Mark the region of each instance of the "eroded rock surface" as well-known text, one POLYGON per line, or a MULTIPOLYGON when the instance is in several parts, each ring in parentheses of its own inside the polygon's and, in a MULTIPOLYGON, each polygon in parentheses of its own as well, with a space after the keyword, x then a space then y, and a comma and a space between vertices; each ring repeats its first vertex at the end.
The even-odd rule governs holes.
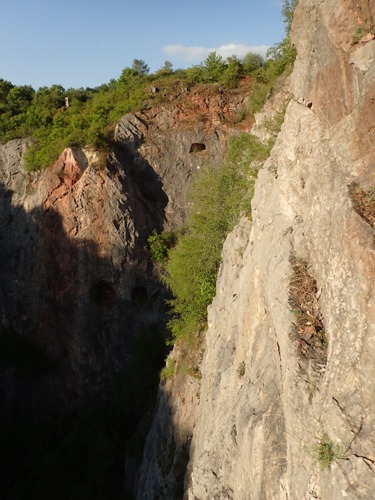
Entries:
POLYGON ((13 369, 5 373, 2 388, 6 396, 3 401, 7 411, 55 412, 57 408, 74 408, 85 404, 92 395, 102 397, 106 394, 111 377, 123 368, 129 355, 129 346, 132 337, 141 325, 159 321, 159 306, 149 298, 161 288, 151 271, 145 246, 147 235, 156 227, 162 227, 163 215, 162 192, 157 200, 146 200, 138 194, 136 185, 128 181, 124 168, 114 155, 106 169, 97 168, 97 153, 75 149, 67 149, 52 167, 38 174, 25 174, 21 155, 25 148, 25 142, 13 141, 2 148, 1 277, 1 311, 3 328, 13 328, 17 334, 38 345, 56 365, 52 372, 34 381, 32 372, 26 381, 16 377, 13 384, 8 381, 13 369), (133 300, 132 294, 136 287, 145 287, 145 300, 143 304, 133 300), (25 392, 18 386, 26 387, 31 384, 34 388, 25 392))
POLYGON ((375 41, 368 37, 359 43, 353 43, 353 35, 361 27, 373 29, 375 7, 374 3, 300 0, 295 15, 293 34, 298 53, 291 81, 292 99, 287 108, 283 127, 270 157, 259 174, 252 205, 253 227, 245 218, 228 238, 223 251, 223 262, 217 284, 217 295, 210 309, 198 415, 192 446, 192 455, 187 476, 186 497, 190 499, 218 498, 237 499, 369 499, 375 496, 374 386, 371 375, 374 369, 375 321, 374 296, 375 256, 373 227, 353 208, 349 186, 356 182, 365 189, 374 185, 375 93, 374 69, 375 41), (304 290, 301 282, 301 293, 314 293, 326 337, 320 346, 327 351, 326 360, 305 347, 317 333, 311 321, 297 319, 302 310, 292 310, 290 292, 293 258, 300 259, 317 282, 314 290, 304 290))
POLYGON ((165 380, 161 383, 151 428, 146 443, 142 465, 138 473, 138 479, 134 488, 136 492, 136 498, 140 500, 152 500, 156 498, 182 498, 184 494, 184 482, 186 469, 190 454, 190 445, 194 430, 195 420, 199 398, 200 383, 199 385, 200 372, 195 371, 202 355, 199 351, 193 356, 197 359, 189 359, 187 351, 176 345, 167 362, 172 363, 174 367, 172 377, 165 380))
POLYGON ((87 403, 106 397, 111 388, 113 377, 125 368, 131 355, 131 346, 134 336, 145 327, 161 325, 165 320, 164 306, 165 290, 153 270, 147 248, 147 237, 155 230, 174 227, 183 221, 187 208, 186 194, 190 183, 204 161, 214 163, 221 160, 227 137, 233 133, 233 118, 246 99, 246 91, 236 93, 187 90, 181 93, 172 90, 162 103, 138 113, 125 115, 117 125, 111 151, 106 158, 94 151, 72 148, 65 150, 55 164, 40 172, 27 174, 24 169, 23 159, 29 140, 16 140, 0 146, 0 177, 1 189, 0 242, 1 262, 0 311, 3 331, 15 333, 20 343, 24 339, 43 351, 46 357, 46 367, 54 367, 42 373, 38 366, 31 367, 35 372, 19 378, 13 362, 3 365, 0 378, 1 401, 0 409, 11 414, 27 413, 41 415, 85 407, 87 403), (194 143, 204 144, 204 148, 191 148, 194 143))
MULTIPOLYGON (((162 105, 153 107, 138 113, 125 115, 118 124, 115 131, 115 138, 125 155, 129 155, 135 158, 135 167, 132 172, 135 176, 151 167, 160 179, 164 191, 169 200, 165 209, 166 227, 176 227, 182 224, 186 215, 188 204, 187 195, 190 183, 203 164, 215 164, 221 161, 227 146, 227 138, 247 123, 238 124, 238 115, 246 106, 247 94, 250 82, 245 81, 238 92, 211 92, 205 86, 179 94, 174 94, 170 101, 162 105)), ((144 189, 152 189, 153 182, 143 183, 144 189)))

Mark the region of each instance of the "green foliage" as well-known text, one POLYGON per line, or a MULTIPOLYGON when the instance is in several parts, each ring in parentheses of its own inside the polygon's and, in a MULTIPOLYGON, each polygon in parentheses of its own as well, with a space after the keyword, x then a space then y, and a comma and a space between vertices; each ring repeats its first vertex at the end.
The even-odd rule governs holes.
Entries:
MULTIPOLYGON (((268 158, 270 151, 269 145, 263 143, 256 137, 250 134, 242 133, 231 139, 227 153, 226 158, 232 168, 238 168, 251 176, 251 180, 255 180, 256 171, 254 171, 254 167, 247 172, 246 171, 251 163, 256 162, 263 162, 268 158)), ((252 199, 252 192, 251 197, 252 199)))
POLYGON ((216 52, 211 52, 209 54, 204 62, 204 73, 206 81, 211 82, 218 82, 222 76, 226 68, 226 64, 221 56, 216 54, 216 52))
POLYGON ((149 246, 151 256, 153 261, 157 263, 163 262, 168 256, 169 250, 175 245, 176 241, 176 237, 175 233, 171 232, 165 231, 159 234, 155 231, 149 236, 147 241, 149 246))
MULTIPOLYGON (((268 120, 264 121, 263 125, 265 129, 269 132, 271 137, 269 141, 270 141, 270 146, 271 148, 274 144, 279 133, 281 129, 281 127, 284 121, 285 113, 287 104, 286 102, 284 109, 281 110, 277 113, 276 114, 272 120, 268 120)), ((269 169, 272 173, 276 174, 278 172, 272 171, 275 168, 269 168, 269 169)))
POLYGON ((318 441, 313 447, 312 452, 313 456, 318 462, 321 470, 325 470, 329 469, 333 462, 333 461, 346 458, 345 451, 343 447, 333 442, 328 435, 329 434, 324 433, 318 440, 318 441))
POLYGON ((242 62, 244 70, 247 74, 250 74, 256 70, 264 66, 265 62, 262 56, 256 53, 250 52, 244 56, 242 62))
MULTIPOLYGON (((290 25, 296 0, 285 0, 283 10, 285 20, 287 36, 282 42, 271 49, 266 63, 258 54, 248 53, 241 62, 236 56, 229 57, 225 60, 215 52, 211 52, 203 63, 184 70, 173 71, 170 61, 165 61, 164 66, 153 75, 149 75, 149 67, 142 59, 134 59, 131 67, 125 68, 118 79, 95 88, 65 89, 60 85, 54 85, 49 88, 43 87, 36 92, 29 86, 15 86, 10 82, 0 79, 0 141, 5 142, 12 139, 29 136, 34 139, 34 145, 26 156, 26 167, 29 172, 45 167, 54 162, 65 147, 72 146, 86 146, 104 149, 111 139, 115 122, 126 113, 136 111, 148 105, 149 91, 149 82, 156 78, 171 82, 171 88, 175 88, 177 79, 180 86, 191 86, 199 83, 220 84, 230 90, 236 88, 244 74, 251 74, 254 78, 254 84, 249 106, 250 114, 259 110, 272 90, 278 76, 291 67, 295 56, 295 50, 289 39, 290 25)), ((162 101, 165 94, 160 92, 156 102, 162 101)))
POLYGON ((232 56, 227 58, 227 65, 220 78, 220 82, 228 89, 233 89, 237 87, 240 79, 244 73, 244 69, 242 63, 236 56, 232 56))
POLYGON ((138 59, 134 59, 132 65, 132 70, 136 72, 137 74, 142 75, 147 75, 149 72, 149 67, 145 62, 145 61, 138 59))
POLYGON ((285 30, 286 35, 284 39, 273 47, 267 52, 267 57, 274 60, 275 64, 277 65, 279 74, 286 70, 287 67, 293 64, 296 56, 296 50, 290 39, 290 33, 295 9, 298 3, 298 0, 283 0, 282 13, 284 18, 285 30))
POLYGON ((6 105, 8 95, 10 90, 14 87, 12 83, 3 79, 0 79, 0 104, 1 106, 6 105))
POLYGON ((156 77, 163 77, 168 76, 173 74, 173 65, 170 61, 166 60, 162 68, 159 69, 155 74, 156 77))
POLYGON ((7 99, 6 99, 9 110, 13 116, 17 114, 24 113, 27 109, 33 99, 34 93, 34 89, 29 86, 15 86, 10 89, 7 95, 7 99))
POLYGON ((281 42, 268 50, 267 55, 267 59, 265 62, 256 58, 256 54, 250 54, 245 57, 243 62, 245 70, 253 69, 251 74, 256 78, 249 98, 248 111, 252 114, 258 112, 263 106, 268 98, 272 93, 279 77, 283 74, 291 71, 296 55, 296 50, 290 39, 290 31, 293 18, 294 10, 299 0, 284 0, 283 9, 286 36, 281 42))
POLYGON ((110 138, 111 125, 125 113, 139 109, 145 97, 146 77, 133 69, 126 68, 122 73, 118 81, 113 81, 99 89, 70 89, 65 91, 61 86, 55 85, 50 88, 43 87, 34 93, 30 87, 12 87, 5 81, 0 82, 0 141, 7 141, 14 138, 30 136, 34 137, 34 145, 26 156, 26 167, 28 171, 39 169, 47 166, 55 160, 65 147, 74 145, 79 146, 89 146, 104 149, 110 138), (69 100, 69 107, 64 106, 66 96, 69 100))
POLYGON ((139 82, 141 75, 139 72, 131 68, 125 68, 122 72, 121 74, 118 82, 120 91, 125 92, 129 90, 135 85, 137 81, 139 82))
POLYGON ((196 84, 204 81, 204 70, 202 66, 203 65, 196 65, 186 69, 183 73, 183 74, 186 80, 187 84, 191 85, 195 85, 196 84))
POLYGON ((266 101, 273 92, 279 78, 283 74, 291 70, 294 61, 295 53, 294 47, 290 45, 290 41, 285 40, 286 45, 290 46, 293 53, 293 55, 285 55, 280 47, 285 43, 281 42, 276 48, 271 49, 271 52, 274 51, 273 58, 269 59, 260 67, 252 73, 255 79, 248 100, 248 111, 252 114, 261 110, 266 101), (279 49, 280 48, 280 53, 276 54, 279 49))
POLYGON ((259 112, 265 103, 270 92, 271 86, 264 83, 259 82, 255 82, 252 87, 248 102, 248 111, 252 114, 259 112))
POLYGON ((174 338, 182 337, 186 338, 206 323, 207 306, 211 303, 215 293, 216 279, 221 259, 221 251, 225 237, 233 228, 241 213, 249 212, 257 168, 254 164, 265 160, 269 153, 268 148, 260 143, 257 138, 248 134, 241 134, 231 139, 225 161, 219 166, 205 166, 193 184, 191 192, 192 207, 186 231, 179 236, 177 245, 169 253, 169 258, 166 268, 168 275, 167 282, 174 296, 170 303, 173 315, 168 325, 174 338))
POLYGON ((165 367, 161 370, 160 375, 160 379, 165 382, 165 381, 170 379, 174 377, 175 371, 175 361, 173 361, 169 356, 166 361, 166 363, 165 367))
POLYGON ((273 60, 273 65, 275 72, 279 75, 285 71, 287 67, 293 64, 297 54, 296 50, 290 39, 289 35, 281 42, 268 50, 267 55, 268 58, 273 60))
POLYGON ((282 13, 284 21, 285 26, 285 30, 286 36, 290 34, 295 9, 298 3, 298 0, 284 0, 283 2, 282 9, 282 13))
POLYGON ((40 142, 37 141, 34 145, 29 148, 25 155, 26 172, 28 172, 41 169, 53 163, 62 151, 67 144, 63 139, 58 140, 54 138, 49 147, 45 140, 40 142))

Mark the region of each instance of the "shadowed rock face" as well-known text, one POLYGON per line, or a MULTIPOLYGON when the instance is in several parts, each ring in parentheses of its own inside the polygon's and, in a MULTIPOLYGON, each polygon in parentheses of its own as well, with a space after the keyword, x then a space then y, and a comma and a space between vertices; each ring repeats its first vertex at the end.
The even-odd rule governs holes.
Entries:
POLYGON ((146 298, 162 288, 152 273, 146 249, 147 236, 153 229, 162 227, 166 197, 155 182, 155 197, 146 199, 135 184, 129 182, 125 169, 114 154, 105 170, 95 169, 95 153, 67 149, 53 167, 39 174, 25 175, 22 166, 22 153, 26 143, 15 140, 2 148, 2 171, 1 252, 1 311, 3 328, 12 327, 18 334, 42 347, 47 357, 55 361, 55 369, 41 380, 27 382, 15 380, 15 386, 9 383, 10 370, 5 373, 2 388, 8 396, 2 399, 6 409, 16 411, 30 407, 37 413, 84 406, 92 396, 104 396, 107 392, 111 378, 125 367, 130 354, 129 345, 132 338, 143 326, 162 321, 159 304, 145 300, 140 304, 134 297, 134 289, 141 286, 146 292, 146 298), (32 390, 18 394, 17 385, 26 386, 30 384, 37 386, 32 390))
POLYGON ((186 212, 186 192, 202 161, 216 162, 221 159, 231 128, 218 118, 218 110, 227 115, 243 104, 245 94, 229 96, 201 96, 190 92, 177 106, 173 102, 138 113, 125 115, 117 125, 112 150, 104 164, 95 151, 73 148, 65 150, 55 164, 42 172, 25 174, 23 157, 28 145, 28 140, 14 140, 0 147, 0 181, 2 210, 0 216, 0 310, 3 332, 10 332, 40 348, 54 368, 43 374, 30 373, 28 377, 17 377, 11 363, 3 363, 0 379, 1 402, 0 411, 14 413, 46 414, 84 407, 93 399, 107 397, 114 376, 123 370, 131 356, 130 345, 134 336, 147 325, 163 325, 165 320, 164 301, 166 292, 153 271, 147 249, 147 239, 151 232, 173 227, 182 222, 186 212), (203 142, 208 146, 203 158, 190 154, 191 143, 203 142), (203 108, 206 112, 204 122, 196 116, 196 110, 203 108))

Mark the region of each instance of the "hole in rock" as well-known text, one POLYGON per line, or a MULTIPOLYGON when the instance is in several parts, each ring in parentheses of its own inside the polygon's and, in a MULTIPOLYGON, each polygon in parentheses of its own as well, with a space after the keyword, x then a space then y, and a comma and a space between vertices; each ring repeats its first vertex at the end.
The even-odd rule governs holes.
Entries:
POLYGON ((137 286, 139 287, 134 287, 132 291, 131 296, 132 301, 139 303, 146 303, 148 300, 148 295, 147 288, 143 286, 137 286))
POLYGON ((189 153, 195 153, 200 152, 206 150, 206 148, 205 144, 201 143, 192 143, 190 148, 189 153))
POLYGON ((113 285, 103 280, 100 281, 91 286, 89 290, 89 295, 92 302, 96 304, 100 304, 114 299, 116 295, 113 285))

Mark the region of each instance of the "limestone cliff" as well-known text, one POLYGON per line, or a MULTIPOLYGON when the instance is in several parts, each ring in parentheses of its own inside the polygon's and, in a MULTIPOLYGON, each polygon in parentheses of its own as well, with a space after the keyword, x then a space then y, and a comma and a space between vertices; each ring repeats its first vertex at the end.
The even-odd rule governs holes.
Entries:
MULTIPOLYGON (((201 373, 201 387, 190 452, 190 460, 185 480, 184 497, 194 500, 215 499, 369 499, 375 496, 374 386, 371 375, 375 365, 374 238, 374 212, 375 76, 374 1, 300 0, 295 13, 293 38, 298 54, 290 84, 290 99, 282 128, 270 157, 259 173, 252 205, 252 222, 243 218, 225 243, 216 296, 210 309, 201 373)), ((169 403, 169 420, 175 428, 167 434, 183 435, 183 424, 177 413, 185 401, 180 394, 179 409, 175 399, 169 403)), ((168 491, 166 484, 172 478, 166 473, 163 481, 154 481, 154 492, 168 491)), ((138 498, 158 498, 149 491, 142 490, 138 498)), ((168 387, 162 390, 162 397, 172 392, 168 387)), ((149 484, 152 489, 151 471, 149 467, 149 484)))
MULTIPOLYGON (((375 3, 364 0, 299 0, 292 33, 298 54, 288 91, 277 95, 259 118, 253 133, 266 137, 262 121, 269 120, 273 110, 288 101, 284 123, 269 159, 259 172, 252 207, 252 220, 243 217, 224 245, 216 296, 209 310, 208 331, 201 351, 189 354, 178 345, 171 356, 177 367, 187 360, 194 370, 186 377, 181 369, 178 376, 161 384, 158 401, 140 471, 130 458, 125 464, 126 486, 140 498, 241 499, 369 499, 375 496, 374 386, 372 378, 375 356, 374 248, 375 40, 375 3)), ((1 338, 12 335, 43 351, 28 372, 17 373, 17 366, 0 357, 0 414, 31 415, 59 414, 107 397, 114 376, 124 369, 132 355, 132 340, 144 326, 163 327, 165 317, 162 305, 165 291, 154 273, 147 252, 147 237, 152 231, 181 224, 187 211, 187 187, 203 162, 220 160, 246 96, 246 87, 237 93, 201 93, 181 88, 163 103, 123 117, 118 124, 107 159, 100 158, 95 151, 74 148, 64 151, 55 165, 40 173, 26 174, 22 166, 28 140, 17 140, 0 147, 1 212, 0 216, 1 338)))
POLYGON ((147 249, 147 238, 153 230, 161 231, 165 227, 174 227, 183 221, 187 208, 186 193, 191 180, 203 162, 216 162, 221 159, 228 136, 232 133, 236 115, 244 104, 248 92, 220 92, 203 87, 199 90, 176 89, 154 106, 123 117, 115 129, 114 140, 106 157, 94 151, 75 148, 65 150, 56 163, 42 172, 27 174, 24 169, 23 156, 29 144, 29 140, 16 140, 0 146, 1 213, 0 218, 1 283, 0 296, 2 331, 14 331, 17 340, 29 342, 46 355, 46 365, 55 367, 41 374, 38 366, 26 377, 17 377, 14 359, 2 363, 0 369, 1 410, 13 413, 47 414, 85 406, 91 399, 107 397, 114 375, 121 372, 131 357, 133 337, 143 328, 149 326, 160 328, 165 319, 163 308, 165 290, 153 271, 147 249), (204 112, 204 120, 198 119, 199 111, 204 112))

